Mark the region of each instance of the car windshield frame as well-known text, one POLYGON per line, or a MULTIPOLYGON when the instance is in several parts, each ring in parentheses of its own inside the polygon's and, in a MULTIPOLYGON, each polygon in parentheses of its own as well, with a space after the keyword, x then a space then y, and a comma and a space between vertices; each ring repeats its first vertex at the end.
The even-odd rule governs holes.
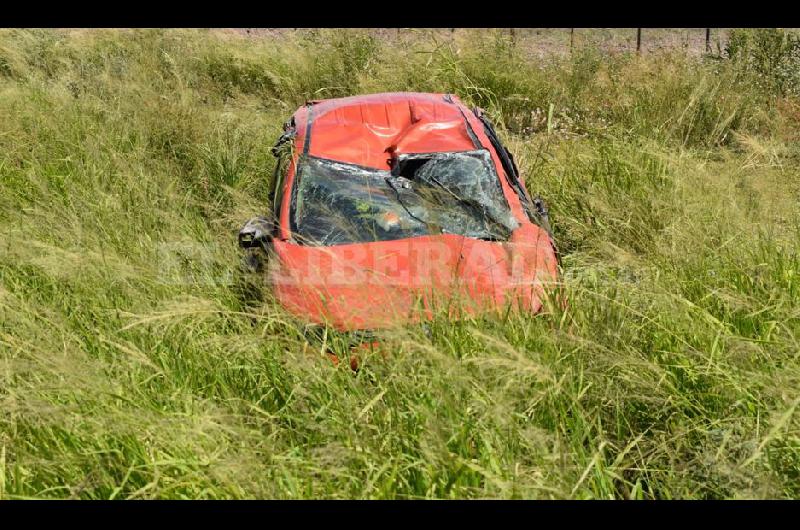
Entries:
POLYGON ((311 246, 329 246, 375 242, 444 234, 451 234, 492 241, 506 241, 519 223, 513 214, 489 151, 485 148, 465 151, 399 154, 392 159, 391 170, 377 169, 305 154, 298 157, 297 172, 292 186, 289 217, 293 239, 301 244, 311 246))

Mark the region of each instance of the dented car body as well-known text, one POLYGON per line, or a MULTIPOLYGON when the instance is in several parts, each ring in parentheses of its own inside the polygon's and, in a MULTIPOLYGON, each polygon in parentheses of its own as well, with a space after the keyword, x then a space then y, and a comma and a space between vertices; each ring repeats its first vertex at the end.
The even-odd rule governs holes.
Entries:
POLYGON ((547 285, 558 279, 557 254, 543 203, 530 198, 513 159, 479 109, 470 110, 453 94, 386 93, 309 102, 298 110, 287 123, 273 152, 278 158, 273 191, 273 212, 269 216, 252 219, 238 235, 241 247, 267 250, 266 273, 277 300, 288 310, 306 321, 330 324, 341 330, 376 329, 431 317, 441 305, 476 312, 513 304, 533 312, 540 310, 547 285))

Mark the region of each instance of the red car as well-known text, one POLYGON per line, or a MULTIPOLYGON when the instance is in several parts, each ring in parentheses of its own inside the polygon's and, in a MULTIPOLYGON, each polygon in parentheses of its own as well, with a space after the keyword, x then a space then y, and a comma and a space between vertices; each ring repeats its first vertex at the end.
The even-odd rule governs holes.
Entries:
POLYGON ((438 307, 454 308, 459 299, 458 307, 473 312, 515 304, 535 313, 541 309, 546 285, 558 279, 557 253, 543 203, 530 198, 512 157, 480 110, 471 111, 455 95, 422 93, 385 93, 308 102, 294 113, 272 152, 278 157, 273 193, 274 212, 270 216, 251 219, 239 233, 239 244, 251 252, 266 250, 268 277, 276 298, 285 308, 308 322, 329 324, 340 330, 378 329, 430 317, 438 307))

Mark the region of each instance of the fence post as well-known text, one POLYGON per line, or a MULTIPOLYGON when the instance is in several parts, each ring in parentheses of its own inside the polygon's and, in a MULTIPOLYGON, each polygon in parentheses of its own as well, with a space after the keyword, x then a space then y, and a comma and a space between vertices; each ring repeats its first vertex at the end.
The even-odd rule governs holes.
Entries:
POLYGON ((706 28, 705 38, 706 46, 706 53, 711 53, 711 47, 710 40, 711 32, 711 28, 706 28))
POLYGON ((640 54, 641 48, 641 29, 643 28, 637 28, 637 35, 636 50, 637 54, 640 54))
POLYGON ((574 46, 574 29, 576 28, 570 28, 570 52, 572 53, 574 46))

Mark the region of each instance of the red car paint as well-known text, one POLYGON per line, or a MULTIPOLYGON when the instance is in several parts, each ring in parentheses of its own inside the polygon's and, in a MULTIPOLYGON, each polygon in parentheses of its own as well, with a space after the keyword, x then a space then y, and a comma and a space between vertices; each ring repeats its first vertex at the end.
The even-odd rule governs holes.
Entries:
POLYGON ((479 311, 515 303, 533 312, 540 311, 544 285, 557 279, 557 262, 554 245, 547 232, 529 220, 516 193, 509 185, 499 156, 486 134, 482 122, 456 97, 443 94, 387 93, 317 101, 300 108, 293 116, 295 131, 293 154, 285 176, 277 231, 272 243, 275 255, 268 272, 277 298, 286 309, 307 321, 330 324, 339 330, 376 329, 431 317, 436 303, 466 299, 466 311, 479 311), (392 155, 399 154, 468 151, 476 148, 475 138, 489 152, 510 209, 519 226, 505 242, 479 240, 453 234, 434 235, 375 242, 326 246, 304 246, 292 238, 290 216, 295 169, 302 154, 388 171, 392 155))

